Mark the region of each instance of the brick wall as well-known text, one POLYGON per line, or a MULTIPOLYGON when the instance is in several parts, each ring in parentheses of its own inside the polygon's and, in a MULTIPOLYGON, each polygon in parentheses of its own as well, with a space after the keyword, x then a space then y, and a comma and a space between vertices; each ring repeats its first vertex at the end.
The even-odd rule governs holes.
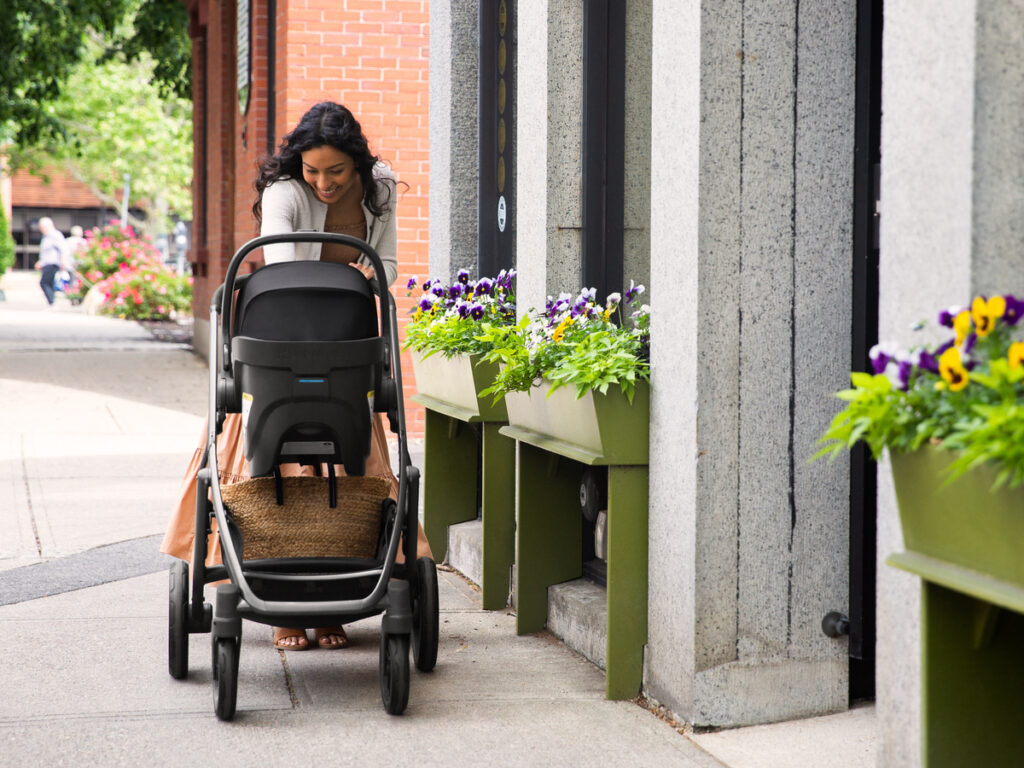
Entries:
MULTIPOLYGON (((409 275, 426 276, 428 269, 428 138, 429 0, 276 0, 276 17, 271 21, 269 0, 252 0, 252 89, 247 114, 240 114, 236 90, 235 4, 190 0, 194 39, 200 26, 205 34, 208 60, 205 88, 209 105, 196 120, 206 120, 207 141, 205 154, 200 147, 201 133, 197 122, 196 203, 198 224, 203 173, 209 200, 205 206, 206 251, 196 242, 197 282, 195 312, 206 318, 209 292, 221 281, 231 252, 258 232, 251 212, 257 163, 271 140, 275 147, 311 105, 327 99, 347 105, 359 119, 373 151, 392 167, 400 182, 398 202, 399 276, 393 288, 397 300, 400 332, 404 327, 412 301, 404 295, 409 275), (268 66, 272 22, 275 41, 273 92, 268 66), (274 114, 273 136, 268 136, 271 102, 274 114)), ((409 437, 422 436, 423 410, 408 400, 416 390, 409 356, 402 355, 409 437)), ((201 99, 202 72, 196 67, 196 97, 201 99)))

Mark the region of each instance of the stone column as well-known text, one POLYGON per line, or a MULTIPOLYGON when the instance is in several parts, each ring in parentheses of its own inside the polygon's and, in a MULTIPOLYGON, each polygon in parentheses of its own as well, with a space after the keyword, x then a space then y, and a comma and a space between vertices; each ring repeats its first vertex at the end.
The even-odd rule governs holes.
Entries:
POLYGON ((434 0, 430 5, 430 206, 429 210, 430 236, 429 256, 431 276, 451 281, 462 267, 475 273, 477 257, 479 150, 478 130, 479 62, 479 5, 471 0, 434 0))
MULTIPOLYGON (((924 340, 911 335, 910 324, 925 317, 934 330, 936 313, 944 306, 967 303, 976 293, 1024 292, 1024 272, 1020 269, 1024 250, 1024 152, 1019 141, 1024 121, 1024 60, 1021 55, 1024 8, 1013 0, 940 1, 927 5, 887 3, 884 25, 880 299, 880 337, 909 345, 946 337, 936 332, 924 340)), ((880 728, 879 765, 921 765, 921 669, 920 579, 884 565, 887 555, 904 548, 888 464, 879 467, 877 720, 880 728)))
POLYGON ((533 0, 517 4, 518 83, 517 162, 517 288, 520 313, 544 306, 547 295, 580 289, 582 197, 582 4, 580 0, 533 0))
POLYGON ((839 710, 847 706, 847 643, 824 638, 819 627, 824 613, 846 609, 848 583, 848 475, 842 463, 808 465, 816 441, 837 408, 831 395, 847 381, 849 362, 855 27, 854 8, 743 2, 670 3, 654 1, 651 272, 659 281, 653 301, 649 640, 644 685, 651 696, 696 725, 736 725, 785 719, 839 710))

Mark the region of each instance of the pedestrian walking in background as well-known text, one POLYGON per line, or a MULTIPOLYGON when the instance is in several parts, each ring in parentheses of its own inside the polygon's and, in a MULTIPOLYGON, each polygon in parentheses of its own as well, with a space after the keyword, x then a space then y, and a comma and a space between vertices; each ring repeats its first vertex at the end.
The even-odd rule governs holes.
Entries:
POLYGON ((71 226, 70 235, 66 239, 66 249, 68 258, 70 262, 69 267, 74 267, 74 261, 78 253, 86 247, 87 242, 83 235, 83 228, 77 225, 71 226))
POLYGON ((42 217, 39 221, 39 228, 42 235, 39 258, 35 265, 35 269, 42 271, 40 285, 49 305, 53 305, 55 293, 54 278, 58 271, 64 267, 66 259, 66 244, 64 235, 55 227, 51 217, 42 217))

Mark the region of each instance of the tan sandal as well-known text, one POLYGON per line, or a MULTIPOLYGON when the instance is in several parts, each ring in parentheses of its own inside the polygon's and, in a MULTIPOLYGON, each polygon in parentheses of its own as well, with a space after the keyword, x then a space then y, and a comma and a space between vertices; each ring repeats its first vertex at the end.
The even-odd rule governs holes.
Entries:
POLYGON ((334 627, 332 628, 319 628, 314 630, 315 638, 319 648, 331 650, 343 648, 349 646, 349 641, 343 627, 334 627), (331 637, 337 637, 341 640, 331 641, 331 637))
POLYGON ((298 629, 279 627, 273 627, 273 644, 275 648, 282 650, 304 651, 309 649, 309 641, 304 629, 298 629), (297 638, 293 641, 289 642, 292 638, 297 638))

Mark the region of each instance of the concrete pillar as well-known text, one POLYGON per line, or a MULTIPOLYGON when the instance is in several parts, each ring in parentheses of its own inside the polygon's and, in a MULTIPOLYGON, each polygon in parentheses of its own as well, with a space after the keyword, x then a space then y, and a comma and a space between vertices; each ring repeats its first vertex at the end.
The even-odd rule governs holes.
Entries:
POLYGON ((694 724, 729 725, 771 721, 839 710, 847 706, 847 643, 822 636, 819 623, 825 612, 847 608, 848 476, 842 464, 806 464, 835 409, 831 394, 848 380, 849 361, 855 25, 854 8, 785 3, 655 2, 652 72, 652 190, 651 273, 659 278, 653 305, 649 639, 644 683, 648 694, 694 724))
POLYGON ((1024 176, 1024 156, 1019 141, 1024 132, 1024 3, 1010 0, 976 0, 974 104, 972 239, 973 248, 972 285, 974 294, 1013 293, 1018 296, 1024 295, 1024 176))
POLYGON ((627 287, 631 279, 649 288, 648 301, 653 293, 653 287, 650 282, 651 152, 651 58, 652 8, 649 0, 628 0, 626 7, 626 43, 625 106, 623 274, 627 287))
POLYGON ((429 113, 430 135, 430 276, 452 281, 460 268, 466 268, 475 273, 477 260, 479 156, 478 152, 479 40, 479 5, 471 0, 434 0, 430 5, 430 100, 429 113))
MULTIPOLYGON (((937 311, 946 305, 966 304, 977 293, 1024 292, 1024 272, 1020 269, 1024 247, 1024 156, 1019 139, 1024 123, 1024 63, 1021 55, 1024 6, 1015 0, 938 1, 925 8, 910 4, 887 4, 884 27, 881 217, 880 337, 909 345, 946 337, 933 331, 922 340, 910 334, 910 323, 926 317, 934 330, 937 311)), ((921 765, 920 579, 883 565, 888 554, 904 549, 888 464, 879 467, 877 720, 880 728, 879 765, 921 765)))
POLYGON ((518 109, 517 164, 517 291, 520 313, 544 306, 547 295, 580 289, 582 198, 582 4, 580 0, 539 0, 518 3, 517 54, 518 109))

